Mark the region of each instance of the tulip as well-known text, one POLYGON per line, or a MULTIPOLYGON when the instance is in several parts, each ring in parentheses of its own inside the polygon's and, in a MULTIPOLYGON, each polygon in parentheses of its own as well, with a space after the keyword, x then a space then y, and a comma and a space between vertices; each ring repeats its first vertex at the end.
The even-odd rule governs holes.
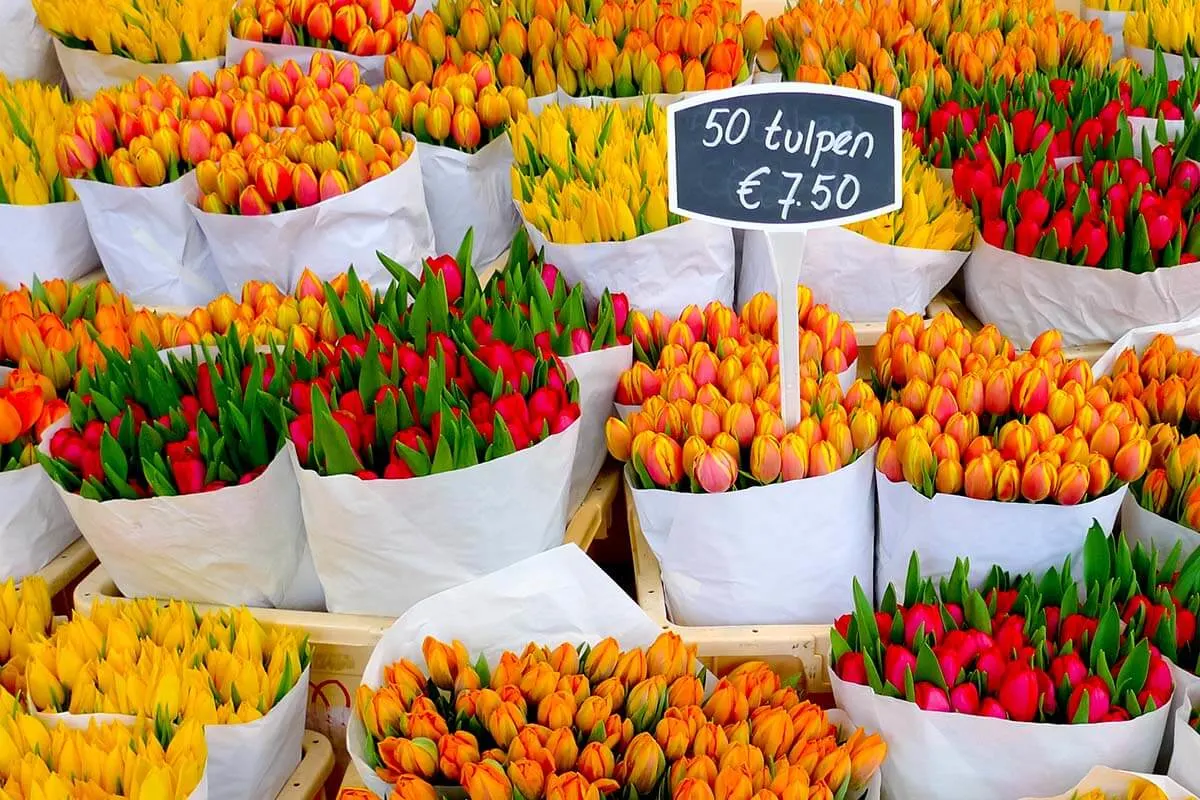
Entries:
POLYGON ((471 800, 506 800, 511 797, 513 785, 502 767, 494 761, 487 760, 477 763, 470 763, 463 766, 462 782, 471 800))

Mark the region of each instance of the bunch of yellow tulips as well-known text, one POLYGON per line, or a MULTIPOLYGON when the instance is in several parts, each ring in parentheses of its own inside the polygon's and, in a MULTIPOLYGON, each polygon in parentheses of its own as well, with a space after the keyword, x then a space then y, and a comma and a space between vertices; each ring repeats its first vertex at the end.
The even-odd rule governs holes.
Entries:
POLYGON ((44 712, 109 713, 147 716, 161 723, 176 724, 191 720, 205 725, 248 723, 267 714, 298 682, 311 657, 308 642, 289 630, 263 626, 245 609, 214 611, 201 616, 190 604, 175 602, 163 608, 148 599, 118 604, 97 603, 87 615, 80 614, 58 627, 47 641, 32 644, 26 671, 26 690, 35 709, 44 712))
POLYGON ((1145 8, 1145 0, 1084 0, 1083 5, 1088 8, 1105 11, 1121 12, 1140 11, 1145 8))
POLYGON ((551 241, 563 244, 623 241, 663 229, 683 219, 668 211, 666 163, 666 117, 663 109, 651 103, 623 109, 611 103, 592 109, 552 105, 537 117, 521 116, 509 128, 514 150, 513 183, 515 198, 526 219, 551 241))
POLYGON ((43 27, 67 46, 120 56, 143 63, 175 63, 211 59, 223 54, 232 0, 145 0, 141 2, 126 0, 33 0, 34 8, 43 27))
POLYGON ((55 146, 59 134, 70 130, 73 120, 68 103, 58 87, 45 85, 35 81, 9 81, 0 74, 0 160, 0 203, 23 205, 37 205, 76 199, 73 191, 60 174, 55 156, 55 146))
POLYGON ((120 723, 91 724, 86 730, 59 725, 51 727, 36 716, 26 713, 13 695, 0 688, 0 797, 4 800, 65 800, 73 798, 148 800, 186 800, 203 778, 207 756, 203 727, 197 722, 186 723, 175 730, 165 728, 158 730, 152 722, 142 717, 131 725, 120 723))
POLYGON ((1167 800, 1168 794, 1162 789, 1144 778, 1136 777, 1131 780, 1124 795, 1097 789, 1091 789, 1084 792, 1079 792, 1076 796, 1077 800, 1167 800))
POLYGON ((1160 48, 1167 53, 1191 56, 1196 56, 1200 47, 1200 6, 1193 0, 1145 0, 1143 9, 1133 11, 1126 17, 1124 31, 1125 43, 1130 46, 1148 48, 1160 48))
POLYGON ((902 208, 861 222, 846 225, 848 229, 881 243, 907 247, 937 250, 966 250, 971 247, 974 230, 973 214, 954 194, 951 188, 938 178, 936 171, 922 160, 920 152, 906 136, 904 152, 904 181, 902 193, 902 208))
POLYGON ((52 622, 51 598, 46 583, 39 577, 25 578, 19 587, 12 578, 0 585, 0 689, 15 694, 24 689, 24 672, 30 650, 34 643, 42 641, 50 633, 52 622))

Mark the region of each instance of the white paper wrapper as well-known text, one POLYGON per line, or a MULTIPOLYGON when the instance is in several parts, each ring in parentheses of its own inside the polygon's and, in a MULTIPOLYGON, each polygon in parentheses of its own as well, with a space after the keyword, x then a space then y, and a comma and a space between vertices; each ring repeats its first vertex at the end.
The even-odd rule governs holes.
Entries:
POLYGON ((763 71, 756 71, 752 78, 753 84, 772 83, 780 83, 783 79, 782 73, 778 71, 773 71, 769 72, 763 71))
MULTIPOLYGON (((270 607, 279 604, 298 572, 305 534, 300 512, 298 491, 286 444, 261 476, 248 484, 229 486, 211 493, 100 502, 69 493, 53 484, 70 515, 125 597, 170 597, 205 603, 270 607)), ((52 432, 69 423, 65 419, 49 430, 40 447, 47 453, 52 432)))
MULTIPOLYGON (((272 710, 259 719, 251 722, 232 725, 206 725, 204 731, 208 754, 205 779, 200 786, 207 788, 207 794, 200 795, 201 800, 209 796, 217 800, 260 800, 277 796, 300 763, 309 685, 309 670, 306 669, 296 684, 272 710)), ((133 721, 133 717, 113 714, 61 714, 38 714, 46 722, 60 722, 71 727, 86 728, 89 722, 133 721)), ((198 798, 194 792, 189 800, 198 798)))
POLYGON ((16 470, 0 472, 0 582, 12 578, 19 579, 34 574, 56 557, 79 537, 79 532, 49 477, 39 464, 16 470))
MULTIPOLYGON (((1152 74, 1155 67, 1155 50, 1148 48, 1132 46, 1123 42, 1125 55, 1133 59, 1146 74, 1152 74)), ((1174 80, 1183 77, 1185 68, 1185 60, 1183 56, 1171 53, 1164 53, 1164 61, 1168 79, 1174 80)), ((1194 63, 1197 59, 1191 59, 1194 63)))
MULTIPOLYGON (((1127 120, 1130 126, 1135 152, 1135 156, 1140 157, 1141 153, 1141 144, 1144 130, 1151 142, 1157 141, 1158 126, 1159 120, 1155 117, 1128 117, 1127 120)), ((1166 141, 1172 142, 1181 137, 1184 131, 1184 122, 1180 120, 1164 120, 1164 127, 1166 134, 1166 141)))
POLYGON ((481 269, 504 253, 520 223, 513 199, 511 171, 513 156, 510 140, 506 134, 472 155, 452 148, 418 142, 425 198, 438 253, 456 254, 468 229, 473 229, 473 264, 481 269))
POLYGON ((978 239, 964 270, 967 305, 982 323, 993 323, 1020 348, 1027 348, 1038 334, 1050 328, 1060 329, 1067 347, 1115 340, 1131 329, 1149 324, 1177 322, 1200 313, 1200 264, 1181 265, 1139 275, 1124 271, 1078 266, 1037 259, 1002 250, 978 239))
POLYGON ((204 234, 193 217, 191 207, 199 198, 194 172, 189 172, 172 183, 152 188, 121 187, 88 180, 70 180, 82 203, 91 237, 110 281, 117 290, 128 295, 135 304, 157 306, 193 306, 205 304, 225 291, 225 285, 214 265, 204 234))
MULTIPOLYGON (((818 302, 826 303, 845 318, 860 322, 885 321, 893 308, 923 315, 929 303, 953 277, 969 255, 969 251, 941 251, 885 245, 840 227, 819 228, 808 232, 800 278, 801 282, 810 288, 818 302)), ((774 292, 776 279, 773 264, 775 258, 796 258, 792 249, 794 238, 774 240, 764 231, 747 231, 738 281, 737 299, 740 306, 759 291, 774 292)))
POLYGON ((215 266, 228 290, 237 297, 248 280, 267 280, 287 290, 294 288, 306 266, 323 279, 333 278, 353 265, 359 277, 378 289, 386 286, 392 278, 377 256, 379 250, 414 272, 420 270, 423 259, 433 255, 433 236, 421 181, 421 154, 418 149, 401 167, 348 193, 307 207, 261 216, 206 213, 193 205, 188 208, 206 238, 215 266))
POLYGON ((154 82, 162 75, 171 75, 181 86, 185 86, 193 72, 202 72, 212 78, 224 62, 219 58, 170 64, 144 63, 114 55, 67 47, 55 38, 53 44, 60 65, 73 99, 90 99, 101 89, 124 85, 144 75, 154 82))
MULTIPOLYGON (((1182 708, 1192 708, 1188 699, 1189 693, 1200 691, 1200 678, 1188 670, 1180 667, 1173 662, 1168 661, 1170 667, 1175 689, 1170 706, 1170 720, 1165 729, 1160 754, 1157 764, 1159 772, 1165 772, 1174 759, 1174 744, 1176 732, 1175 720, 1182 708)), ((1200 764, 1195 766, 1200 769, 1200 764)))
POLYGON ((972 585, 982 583, 993 564, 1014 574, 1031 572, 1039 574, 1052 567, 1061 567, 1068 554, 1079 564, 1085 538, 1094 518, 1107 532, 1111 532, 1127 487, 1098 499, 1073 506, 1039 503, 984 501, 957 495, 935 494, 933 498, 927 498, 905 481, 893 482, 876 472, 879 514, 879 536, 876 565, 876 586, 881 594, 890 582, 903 588, 912 551, 918 551, 922 575, 935 578, 950 575, 957 558, 970 558, 972 585))
MULTIPOLYGON (((447 589, 412 606, 385 632, 369 658, 362 683, 375 689, 383 684, 383 668, 404 657, 424 666, 421 644, 426 636, 463 641, 473 657, 481 654, 494 665, 504 650, 520 651, 530 641, 548 644, 594 642, 611 635, 625 648, 650 645, 661 630, 591 559, 573 545, 563 545, 513 564, 474 581, 447 589)), ((368 741, 360 719, 352 714, 347 730, 347 749, 367 788, 386 798, 392 789, 375 775, 362 757, 368 741)))
POLYGON ((870 687, 844 682, 830 669, 830 677, 837 706, 846 712, 854 724, 881 733, 889 748, 881 771, 887 800, 992 800, 1053 795, 1085 776, 1097 762, 1140 772, 1152 772, 1161 734, 1169 718, 1167 706, 1130 721, 1077 725, 1024 723, 970 715, 923 711, 914 703, 876 695, 870 687))
POLYGON ((566 524, 570 472, 581 425, 576 424, 534 446, 505 457, 467 468, 418 478, 363 481, 351 475, 322 476, 295 463, 309 542, 329 611, 339 613, 398 615, 428 596, 495 571, 561 543, 566 524))
POLYGON ((1200 534, 1185 526, 1161 516, 1140 506, 1131 492, 1122 505, 1121 514, 1121 529, 1132 547, 1136 544, 1140 544, 1146 549, 1156 548, 1161 557, 1167 555, 1177 543, 1182 543, 1182 558, 1187 559, 1200 545, 1200 534))
POLYGON ((1173 750, 1169 757, 1168 776, 1190 792, 1200 793, 1200 735, 1189 723, 1193 710, 1200 705, 1200 679, 1193 677, 1191 685, 1185 688, 1177 683, 1171 717, 1168 727, 1173 729, 1173 750))
POLYGON ((1111 63, 1115 63, 1125 56, 1124 27, 1127 11, 1106 11, 1090 7, 1085 4, 1081 6, 1080 16, 1086 23, 1095 20, 1099 20, 1104 33, 1112 39, 1111 63))
POLYGON ((24 0, 1 0, 0 5, 0 72, 11 80, 32 79, 48 83, 60 83, 62 76, 50 35, 39 23, 31 3, 24 0))
POLYGON ((43 280, 58 278, 75 280, 94 270, 99 264, 99 257, 92 242, 82 204, 76 201, 33 206, 0 204, 0 240, 6 244, 0 251, 0 282, 12 287, 22 283, 30 284, 34 275, 43 280))
POLYGON ((632 365, 632 345, 622 345, 563 358, 563 362, 571 369, 579 383, 580 433, 571 472, 568 506, 568 515, 573 514, 587 495, 607 456, 607 448, 604 431, 606 421, 613 412, 613 399, 620 373, 632 365))
POLYGON ((870 587, 874 537, 873 467, 874 448, 850 465, 829 475, 716 494, 706 494, 634 489, 632 493, 643 535, 660 563, 672 622, 684 626, 825 623, 853 609, 852 582, 856 576, 864 586, 870 587))
POLYGON ((236 38, 231 34, 227 37, 225 63, 232 65, 239 64, 246 52, 252 49, 260 50, 268 64, 282 64, 289 60, 293 60, 306 71, 314 54, 319 52, 328 53, 338 60, 347 60, 357 63, 360 68, 360 80, 371 86, 381 86, 385 79, 385 68, 386 56, 358 56, 344 52, 321 48, 249 41, 236 38))
POLYGON ((713 299, 732 306, 734 299, 734 246, 730 229, 699 220, 691 220, 629 241, 565 245, 548 242, 531 223, 525 223, 535 250, 545 248, 546 261, 557 266, 569 284, 582 283, 589 304, 596 304, 605 289, 626 294, 632 307, 659 310, 673 319, 689 304, 705 305, 713 299))
POLYGON ((1167 800, 1193 800, 1188 791, 1171 780, 1162 776, 1122 770, 1118 770, 1107 767, 1098 766, 1090 770, 1086 776, 1076 785, 1071 790, 1050 798, 1028 798, 1024 800, 1072 800, 1087 791, 1097 789, 1105 792, 1106 796, 1125 796, 1132 782, 1138 779, 1143 779, 1152 783, 1164 791, 1167 800))

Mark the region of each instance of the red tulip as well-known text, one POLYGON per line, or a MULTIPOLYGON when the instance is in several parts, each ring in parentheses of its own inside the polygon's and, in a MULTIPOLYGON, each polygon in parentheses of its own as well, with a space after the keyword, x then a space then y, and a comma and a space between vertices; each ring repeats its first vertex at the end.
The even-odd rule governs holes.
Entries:
POLYGON ((849 652, 844 654, 837 664, 837 674, 844 680, 855 684, 866 685, 868 682, 864 656, 858 652, 849 652))
POLYGON ((982 716, 990 717, 1007 720, 1009 717, 1003 706, 995 699, 988 697, 982 701, 978 714, 982 716))
POLYGON ((915 700, 917 705, 924 710, 939 712, 949 712, 953 710, 949 698, 944 690, 928 682, 923 682, 915 684, 915 700))
POLYGON ((453 305, 461 299, 464 288, 464 277, 460 267, 452 256, 442 255, 435 258, 427 259, 426 263, 431 273, 441 276, 446 286, 448 300, 453 305))
POLYGON ((967 682, 953 687, 950 694, 950 702, 955 712, 966 714, 978 714, 980 709, 980 698, 978 690, 974 683, 967 682))
POLYGON ((945 631, 939 608, 935 605, 927 604, 917 604, 903 611, 905 642, 907 646, 912 647, 919 629, 923 628, 926 635, 932 636, 935 644, 941 641, 945 631))
POLYGON ((1002 681, 998 697, 1000 703, 1014 721, 1031 721, 1036 717, 1039 708, 1040 694, 1037 677, 1032 669, 1022 668, 1006 676, 1002 681))
POLYGON ((917 662, 916 656, 909 650, 899 645, 888 645, 885 650, 884 657, 884 679, 898 689, 904 690, 905 684, 905 675, 910 669, 915 673, 917 662))
POLYGON ((1088 723, 1097 723, 1108 713, 1110 706, 1110 694, 1107 686, 1101 678, 1094 676, 1086 679, 1076 686, 1069 698, 1067 708, 1067 716, 1069 720, 1073 720, 1084 697, 1088 697, 1088 723))
POLYGON ((199 458, 191 458, 169 463, 176 486, 181 494, 191 494, 200 492, 204 490, 204 482, 206 470, 205 466, 199 458))

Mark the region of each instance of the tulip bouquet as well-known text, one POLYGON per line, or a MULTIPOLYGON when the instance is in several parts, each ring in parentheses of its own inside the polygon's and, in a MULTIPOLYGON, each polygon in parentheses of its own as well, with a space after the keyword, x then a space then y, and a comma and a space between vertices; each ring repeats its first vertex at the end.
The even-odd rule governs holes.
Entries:
POLYGON ((437 250, 449 253, 472 230, 473 261, 484 265, 502 255, 519 223, 511 199, 512 148, 505 132, 510 122, 528 110, 525 91, 518 86, 496 87, 489 65, 473 56, 463 59, 475 61, 474 71, 452 72, 453 64, 447 63, 435 77, 433 88, 420 80, 407 89, 389 81, 381 91, 383 101, 393 116, 393 127, 415 136, 420 143, 423 186, 437 250))
POLYGON ((55 39, 55 48, 73 96, 87 99, 102 89, 127 83, 139 76, 147 76, 152 80, 162 76, 171 76, 182 82, 195 70, 211 75, 220 67, 232 0, 210 3, 203 0, 156 0, 132 8, 117 0, 38 0, 33 4, 40 23, 55 39))
POLYGON ((1022 572, 1043 570, 1082 548, 1082 533, 1093 517, 1110 531, 1125 494, 1125 484, 1139 480, 1146 471, 1152 450, 1144 427, 1130 411, 1093 384, 1091 369, 1083 359, 1068 360, 1061 351, 1062 336, 1051 330, 1036 338, 1031 352, 1015 355, 1011 343, 990 326, 973 336, 948 313, 925 325, 919 317, 894 316, 874 350, 877 380, 886 392, 880 445, 877 456, 880 531, 877 573, 879 586, 900 580, 909 553, 916 551, 932 575, 948 575, 957 555, 966 555, 977 565, 989 562, 1022 572), (968 544, 952 539, 951 533, 969 517, 976 534, 968 544))
POLYGON ((12 577, 0 584, 0 691, 6 691, 13 695, 18 695, 24 691, 25 667, 33 644, 42 640, 51 633, 53 617, 50 594, 44 579, 35 575, 23 579, 19 585, 12 577))
POLYGON ((0 258, 0 283, 17 283, 30 280, 34 267, 45 277, 78 278, 98 265, 98 257, 88 235, 81 205, 59 171, 54 155, 58 133, 72 129, 73 118, 64 96, 57 86, 47 86, 35 81, 9 81, 0 76, 0 103, 7 113, 0 115, 0 229, 11 244, 0 258))
POLYGON ((1193 5, 1179 0, 1146 0, 1143 9, 1131 11, 1126 17, 1124 27, 1124 41, 1127 52, 1147 73, 1153 70, 1156 58, 1155 51, 1161 50, 1170 76, 1176 79, 1182 75, 1188 61, 1194 68, 1200 46, 1200 16, 1193 5))
POLYGON ((162 728, 144 716, 130 723, 113 722, 95 723, 83 729, 60 724, 52 725, 33 714, 27 713, 18 699, 0 687, 0 740, 6 744, 5 759, 0 765, 0 785, 8 797, 57 797, 86 796, 143 800, 202 800, 207 797, 206 762, 208 753, 201 724, 191 721, 176 729, 162 728))
POLYGON ((99 713, 148 718, 158 728, 195 726, 194 740, 206 743, 210 760, 223 767, 207 777, 214 797, 248 800, 274 794, 299 762, 308 685, 311 645, 292 630, 262 626, 246 609, 213 611, 202 615, 185 603, 174 602, 164 606, 151 598, 114 604, 99 603, 58 627, 47 640, 32 646, 26 669, 27 694, 34 710, 68 719, 99 713))
MULTIPOLYGON (((922 570, 914 553, 902 593, 890 584, 876 608, 856 586, 854 613, 839 619, 831 633, 835 698, 852 719, 887 719, 883 735, 896 744, 883 776, 897 797, 953 797, 955 781, 972 776, 1006 796, 1033 796, 1061 788, 1061 781, 1083 773, 1097 762, 1139 772, 1152 771, 1174 691, 1170 663, 1143 637, 1144 605, 1136 602, 1140 590, 1128 550, 1117 544, 1127 561, 1108 562, 1114 547, 1097 525, 1092 527, 1084 557, 1085 594, 1071 576, 1071 559, 1060 568, 1012 579, 996 566, 978 590, 969 585, 970 566, 961 559, 939 584, 918 578, 922 570), (1124 614, 1133 624, 1123 625, 1118 602, 1131 595, 1134 612, 1124 614), (898 743, 921 730, 924 746, 907 748, 898 743), (1019 736, 1011 732, 1012 723, 1026 723, 1019 736)), ((1195 580, 1199 559, 1185 567, 1186 580, 1195 580)))
POLYGON ((809 797, 857 797, 876 773, 888 750, 882 739, 861 729, 841 733, 822 709, 804 700, 763 662, 749 662, 734 669, 705 701, 702 682, 691 673, 696 652, 668 631, 647 648, 622 651, 613 638, 577 647, 567 643, 554 648, 530 644, 521 655, 506 650, 492 666, 481 657, 472 663, 463 642, 444 643, 427 636, 422 645, 428 672, 407 658, 386 667, 380 688, 359 687, 354 710, 365 731, 364 750, 351 756, 373 770, 367 785, 396 798, 424 800, 437 796, 435 786, 462 785, 471 796, 557 800, 571 796, 593 798, 612 793, 659 794, 676 798, 725 797, 746 793, 782 797, 803 786, 809 797))
POLYGON ((867 384, 858 381, 844 390, 841 378, 851 378, 858 347, 852 329, 800 287, 800 422, 790 431, 782 420, 776 301, 765 292, 752 298, 739 314, 718 303, 685 309, 679 320, 668 325, 660 313, 649 319, 635 311, 632 331, 639 360, 620 379, 616 400, 626 419, 610 418, 606 430, 610 453, 628 464, 626 471, 643 536, 665 567, 675 622, 688 625, 719 624, 793 623, 839 613, 849 608, 848 581, 870 570, 872 455, 879 429, 880 404, 867 384), (684 532, 700 551, 726 534, 732 524, 759 532, 718 566, 693 560, 671 540, 684 532), (791 547, 813 546, 820 540, 823 554, 798 573, 792 559, 780 556, 791 547), (777 554, 774 562, 752 555, 770 550, 777 554), (805 509, 805 525, 794 523, 801 506, 805 509))
POLYGON ((408 37, 408 14, 414 5, 407 0, 361 0, 336 6, 327 2, 306 5, 289 0, 239 0, 234 6, 230 17, 231 33, 238 39, 259 44, 273 44, 330 49, 358 56, 383 56, 393 52, 398 44, 408 37))
POLYGON ((1200 236, 1194 234, 1194 196, 1200 184, 1200 167, 1186 159, 1181 148, 1143 146, 1140 159, 1133 157, 1133 144, 1128 129, 1122 129, 1107 146, 1094 148, 1085 142, 1083 162, 1056 169, 1048 161, 1049 139, 1032 155, 1015 157, 1004 131, 997 130, 986 144, 984 157, 965 158, 956 163, 954 182, 961 199, 974 205, 983 237, 967 267, 967 302, 979 319, 998 325, 1022 345, 1028 344, 1044 327, 1060 328, 1068 345, 1117 338, 1133 326, 1183 319, 1200 306, 1200 296, 1189 290, 1191 267, 1200 249, 1200 236), (1038 281, 1043 291, 1014 293, 1003 288, 1009 280, 1038 281), (1121 291, 1122 303, 1097 305, 1094 298, 1104 292, 1121 291))
POLYGON ((487 322, 467 319, 466 286, 478 297, 478 285, 471 273, 469 239, 454 260, 434 259, 422 282, 407 277, 403 267, 384 259, 403 282, 370 301, 352 273, 345 297, 335 303, 327 290, 340 338, 334 344, 320 343, 307 360, 295 359, 289 406, 290 436, 298 457, 300 488, 309 540, 330 611, 396 614, 424 597, 559 544, 566 522, 569 479, 579 433, 578 385, 555 355, 537 348, 530 333, 511 344, 489 334, 487 322), (363 596, 361 582, 374 573, 388 589, 363 596), (390 545, 385 555, 374 546, 383 530, 390 545), (462 294, 463 307, 451 307, 449 290, 462 294), (430 538, 440 541, 431 553, 430 538))
POLYGON ((648 102, 643 106, 625 108, 607 103, 594 108, 548 106, 538 117, 522 116, 509 129, 515 159, 512 174, 513 194, 535 247, 562 270, 569 281, 584 284, 588 300, 595 303, 605 287, 626 293, 635 307, 655 308, 674 315, 691 303, 733 300, 733 240, 729 230, 701 220, 685 220, 667 209, 666 120, 665 110, 648 102), (653 254, 665 247, 674 254, 668 264, 653 254), (657 279, 647 283, 645 274, 652 265, 657 279))
POLYGON ((50 474, 81 532, 101 557, 125 595, 193 598, 199 602, 277 605, 290 588, 303 554, 305 538, 291 458, 282 452, 288 424, 281 398, 289 391, 289 376, 279 363, 292 360, 292 350, 264 355, 231 333, 203 352, 163 358, 148 345, 137 346, 128 360, 110 357, 102 369, 80 376, 77 391, 70 396, 71 421, 43 442, 42 464, 50 474), (160 554, 151 565, 146 561, 138 529, 153 530, 160 554))

